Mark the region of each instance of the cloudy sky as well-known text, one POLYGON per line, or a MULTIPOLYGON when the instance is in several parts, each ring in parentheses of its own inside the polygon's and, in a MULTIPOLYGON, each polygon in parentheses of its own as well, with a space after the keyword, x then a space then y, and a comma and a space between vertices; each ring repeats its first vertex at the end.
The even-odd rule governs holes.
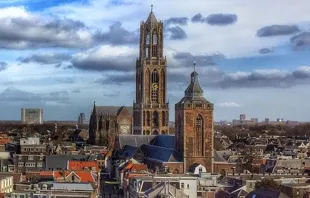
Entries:
POLYGON ((251 0, 247 1, 241 0, 152 0, 0 0, 0 119, 20 119, 20 107, 44 107, 44 119, 49 120, 76 120, 80 111, 89 115, 94 100, 97 105, 132 105, 135 89, 134 68, 138 50, 139 27, 140 21, 147 18, 153 2, 155 16, 165 23, 165 51, 168 61, 168 93, 170 104, 170 120, 174 120, 174 104, 182 98, 189 81, 189 75, 192 70, 192 62, 196 60, 200 83, 204 90, 204 96, 215 105, 215 120, 230 120, 238 117, 239 113, 245 113, 249 117, 263 118, 268 117, 273 120, 281 116, 286 120, 295 120, 306 121, 310 120, 310 7, 309 0, 251 0))

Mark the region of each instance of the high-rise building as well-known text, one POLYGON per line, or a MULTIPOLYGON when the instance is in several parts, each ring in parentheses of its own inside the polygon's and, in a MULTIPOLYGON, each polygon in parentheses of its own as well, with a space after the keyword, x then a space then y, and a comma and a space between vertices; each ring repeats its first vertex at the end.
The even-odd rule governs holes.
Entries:
POLYGON ((269 124, 270 119, 269 118, 265 118, 265 119, 264 123, 267 124, 269 124))
POLYGON ((78 120, 78 124, 85 124, 86 118, 84 113, 80 113, 78 120))
POLYGON ((208 173, 213 171, 212 163, 213 165, 213 111, 214 105, 204 98, 202 89, 198 81, 198 74, 195 70, 191 74, 191 81, 189 85, 185 91, 185 95, 175 106, 175 115, 176 137, 176 150, 183 154, 184 160, 184 172, 188 172, 191 167, 199 164, 205 167, 208 173))
POLYGON ((133 134, 155 134, 153 135, 162 134, 167 134, 169 130, 169 109, 167 101, 166 87, 167 81, 166 82, 167 65, 166 58, 163 54, 163 30, 164 32, 163 22, 157 20, 152 10, 151 11, 146 21, 147 22, 141 22, 140 27, 140 48, 139 57, 136 62, 136 100, 133 106, 133 134))
POLYGON ((245 121, 246 119, 246 115, 244 114, 240 114, 240 121, 245 121))
POLYGON ((21 111, 21 119, 22 123, 27 124, 42 124, 43 122, 43 109, 41 108, 22 108, 21 111))

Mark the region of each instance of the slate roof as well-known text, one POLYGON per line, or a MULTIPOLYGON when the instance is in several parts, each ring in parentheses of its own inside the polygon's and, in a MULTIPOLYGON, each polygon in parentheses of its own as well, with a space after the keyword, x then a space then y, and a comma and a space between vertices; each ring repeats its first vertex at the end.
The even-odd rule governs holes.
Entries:
POLYGON ((226 152, 224 152, 213 150, 214 158, 214 162, 226 162, 228 161, 224 159, 223 156, 223 154, 226 152))
POLYGON ((135 147, 139 147, 144 144, 150 144, 150 142, 157 136, 153 135, 119 135, 118 138, 118 140, 120 148, 122 148, 126 145, 132 146, 135 147))
POLYGON ((122 106, 95 106, 96 114, 97 115, 108 115, 115 116, 119 115, 120 112, 125 108, 127 108, 128 112, 132 115, 133 111, 133 108, 132 107, 122 106))
POLYGON ((149 23, 157 23, 157 20, 153 12, 154 11, 151 11, 148 17, 146 22, 149 23))
POLYGON ((151 145, 145 145, 145 144, 141 146, 141 149, 145 155, 145 156, 147 159, 149 158, 157 160, 163 162, 180 162, 182 161, 182 157, 180 153, 173 149, 162 147, 151 145))
POLYGON ((130 158, 134 157, 134 156, 136 153, 138 149, 138 147, 136 147, 129 145, 125 145, 121 151, 119 155, 121 157, 130 158))
POLYGON ((260 188, 261 189, 257 189, 249 193, 246 197, 246 198, 250 198, 254 197, 257 198, 288 198, 290 197, 280 192, 268 189, 260 188))
POLYGON ((160 135, 156 136, 153 140, 151 144, 156 146, 168 148, 173 149, 175 148, 175 136, 173 135, 160 135))

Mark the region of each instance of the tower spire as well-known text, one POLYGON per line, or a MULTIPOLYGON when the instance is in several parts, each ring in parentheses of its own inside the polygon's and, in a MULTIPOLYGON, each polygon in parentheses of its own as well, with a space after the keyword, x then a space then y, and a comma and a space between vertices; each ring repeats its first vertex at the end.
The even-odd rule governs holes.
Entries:
POLYGON ((193 64, 194 69, 194 73, 196 69, 196 62, 195 60, 193 64))
POLYGON ((155 5, 151 4, 151 12, 153 12, 153 6, 155 5))

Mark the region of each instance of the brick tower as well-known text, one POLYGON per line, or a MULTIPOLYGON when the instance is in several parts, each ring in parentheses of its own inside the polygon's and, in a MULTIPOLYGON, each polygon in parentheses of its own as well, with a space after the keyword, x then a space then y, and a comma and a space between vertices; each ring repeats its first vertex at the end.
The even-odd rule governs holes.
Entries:
POLYGON ((184 172, 188 171, 192 165, 194 166, 198 164, 202 165, 206 168, 207 172, 212 172, 213 157, 213 104, 206 100, 203 96, 203 91, 199 84, 198 79, 198 74, 195 70, 195 62, 194 64, 194 72, 190 73, 191 81, 189 85, 185 91, 185 95, 175 106, 175 115, 176 137, 176 150, 183 154, 184 160, 184 172))
POLYGON ((162 134, 167 134, 169 129, 169 106, 167 102, 166 87, 167 82, 166 77, 166 57, 163 56, 163 22, 157 20, 151 8, 151 11, 146 21, 147 22, 141 22, 140 27, 140 50, 139 57, 136 62, 136 100, 133 106, 133 118, 134 122, 133 127, 133 134, 142 134, 146 135, 155 134, 153 135, 162 134))

